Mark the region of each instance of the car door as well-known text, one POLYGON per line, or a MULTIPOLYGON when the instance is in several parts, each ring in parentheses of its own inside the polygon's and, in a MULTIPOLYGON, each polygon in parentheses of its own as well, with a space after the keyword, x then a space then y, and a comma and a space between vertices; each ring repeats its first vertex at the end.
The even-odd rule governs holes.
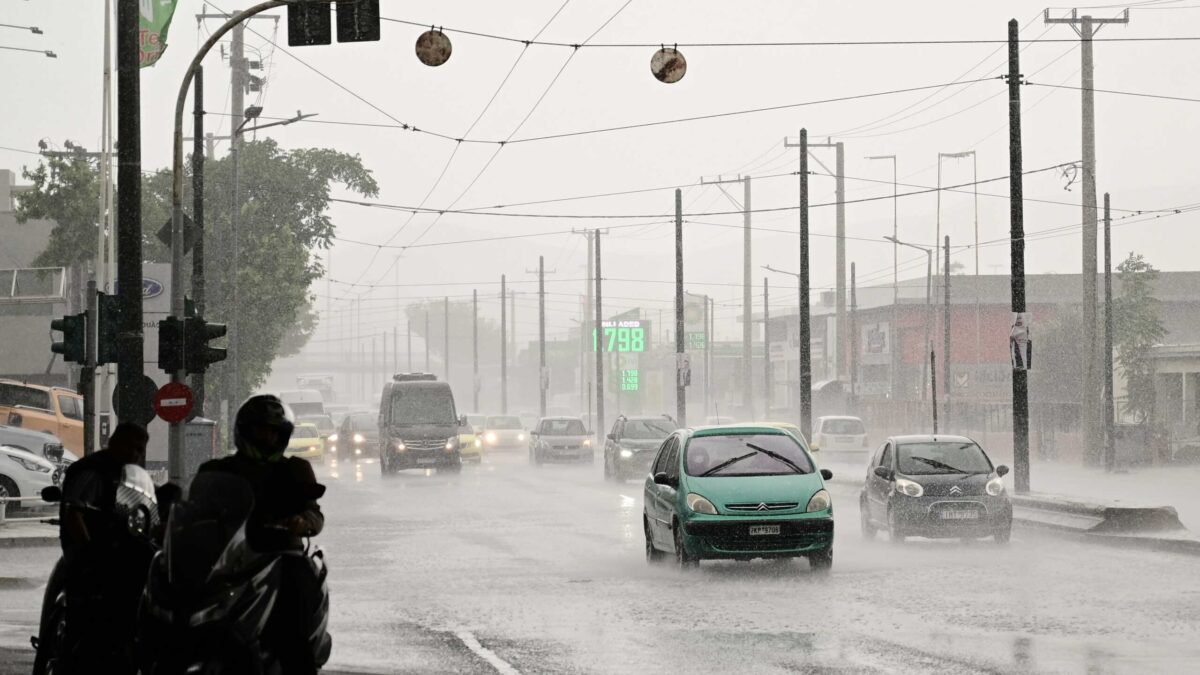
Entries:
POLYGON ((891 486, 891 482, 875 474, 875 468, 880 467, 891 467, 892 447, 891 442, 885 442, 876 454, 875 459, 870 466, 867 478, 867 486, 868 506, 871 519, 877 522, 886 522, 887 506, 887 501, 891 486))
POLYGON ((673 548, 674 544, 674 534, 670 526, 675 519, 678 502, 677 496, 680 477, 680 470, 681 440, 678 436, 673 436, 668 449, 668 454, 665 461, 665 469, 668 484, 662 486, 659 495, 662 504, 664 525, 663 534, 673 548))
POLYGON ((655 543, 661 548, 669 547, 672 540, 672 536, 669 529, 673 509, 670 503, 664 500, 664 492, 670 487, 653 482, 653 476, 661 472, 666 473, 668 464, 671 460, 676 442, 675 436, 671 435, 661 445, 651 469, 651 476, 647 482, 648 488, 645 501, 652 537, 655 543))

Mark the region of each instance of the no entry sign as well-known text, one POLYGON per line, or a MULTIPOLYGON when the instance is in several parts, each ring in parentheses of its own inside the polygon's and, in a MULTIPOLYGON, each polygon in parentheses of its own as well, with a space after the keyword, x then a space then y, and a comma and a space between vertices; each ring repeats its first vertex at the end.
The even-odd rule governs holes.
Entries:
POLYGON ((162 386, 157 392, 154 399, 154 409, 158 416, 168 423, 178 423, 186 419, 192 410, 194 398, 191 389, 183 383, 171 382, 162 386))

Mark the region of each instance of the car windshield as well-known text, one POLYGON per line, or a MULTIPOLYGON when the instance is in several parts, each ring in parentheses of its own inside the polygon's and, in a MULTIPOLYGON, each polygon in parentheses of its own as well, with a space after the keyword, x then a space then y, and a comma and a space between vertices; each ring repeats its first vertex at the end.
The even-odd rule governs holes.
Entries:
POLYGON ((587 433, 581 420, 573 419, 564 419, 562 420, 543 420, 540 433, 544 435, 555 436, 581 436, 587 433))
POLYGON ((16 384, 0 383, 0 405, 7 406, 24 406, 44 410, 51 410, 50 394, 46 391, 16 384))
POLYGON ((477 429, 482 428, 486 425, 487 418, 485 416, 469 415, 467 419, 468 424, 477 429))
POLYGON ((377 417, 369 413, 357 413, 350 417, 351 423, 355 431, 373 433, 377 431, 377 417))
POLYGON ((400 426, 424 424, 449 425, 457 425, 452 394, 449 388, 442 386, 398 386, 393 389, 391 404, 391 415, 392 423, 400 426))
POLYGON ((689 475, 737 476, 812 473, 814 468, 806 453, 791 435, 781 434, 749 434, 693 437, 688 443, 686 449, 686 470, 689 475))
POLYGON ((311 441, 319 440, 319 435, 317 427, 312 424, 299 424, 293 433, 292 440, 311 441))
POLYGON ((488 418, 486 426, 488 429, 501 430, 515 430, 524 428, 520 418, 515 416, 493 416, 488 418))
POLYGON ((958 474, 990 473, 993 465, 980 447, 972 442, 925 442, 900 444, 898 448, 898 469, 900 473, 908 475, 958 474))
POLYGON ((675 430, 675 424, 665 419, 651 419, 643 420, 639 419, 627 420, 621 437, 638 440, 660 440, 665 438, 675 430))
POLYGON ((326 415, 305 415, 297 417, 299 422, 313 425, 322 433, 332 432, 334 429, 334 425, 330 416, 326 415))
POLYGON ((822 433, 837 435, 860 435, 865 434, 865 429, 861 420, 855 419, 829 419, 824 421, 822 428, 822 433))

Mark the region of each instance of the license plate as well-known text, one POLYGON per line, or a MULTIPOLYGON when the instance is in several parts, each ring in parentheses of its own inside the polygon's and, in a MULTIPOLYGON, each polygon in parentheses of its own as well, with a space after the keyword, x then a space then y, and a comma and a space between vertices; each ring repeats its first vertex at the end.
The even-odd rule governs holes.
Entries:
POLYGON ((948 510, 941 512, 941 518, 947 520, 974 520, 979 518, 979 513, 974 510, 948 510))
POLYGON ((776 535, 780 534, 780 525, 760 525, 758 526, 750 526, 749 530, 749 534, 753 536, 772 535, 776 535))
POLYGON ((425 465, 434 464, 438 461, 434 458, 417 458, 417 465, 425 465))

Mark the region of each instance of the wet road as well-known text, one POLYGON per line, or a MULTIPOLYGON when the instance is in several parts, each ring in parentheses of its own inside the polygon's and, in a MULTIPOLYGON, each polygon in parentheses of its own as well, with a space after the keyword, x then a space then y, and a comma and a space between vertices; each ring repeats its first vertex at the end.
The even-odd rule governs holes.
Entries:
MULTIPOLYGON (((813 576, 806 562, 705 563, 693 573, 645 564, 641 529, 641 485, 604 483, 599 466, 528 466, 522 454, 491 456, 457 476, 409 472, 383 478, 374 462, 318 468, 329 491, 323 503, 329 521, 320 541, 330 561, 334 644, 331 670, 378 673, 473 673, 800 672, 1171 673, 1200 671, 1200 586, 1195 558, 1103 547, 1016 532, 1010 545, 912 540, 903 546, 863 541, 858 530, 857 483, 863 472, 833 464, 836 536, 834 569, 828 577, 813 576)), ((0 551, 0 578, 17 580, 0 585, 0 646, 24 647, 36 613, 40 569, 48 569, 53 550, 0 551)))

